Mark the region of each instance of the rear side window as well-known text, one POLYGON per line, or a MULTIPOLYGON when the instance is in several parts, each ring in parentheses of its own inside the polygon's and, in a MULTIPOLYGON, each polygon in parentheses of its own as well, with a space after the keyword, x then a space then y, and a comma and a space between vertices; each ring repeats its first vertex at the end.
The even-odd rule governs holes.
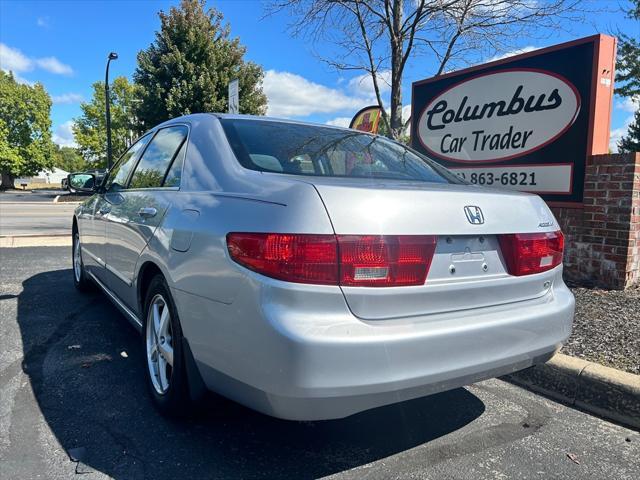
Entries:
POLYGON ((178 152, 175 157, 167 174, 163 186, 166 187, 180 187, 181 177, 184 161, 186 151, 187 143, 188 142, 184 141, 178 152))
POLYGON ((237 158, 245 168, 266 172, 333 177, 378 178, 440 183, 465 183, 455 175, 436 163, 405 146, 385 138, 351 130, 310 125, 247 119, 225 119, 220 120, 232 148, 237 158))
MULTIPOLYGON (((164 184, 165 177, 173 163, 186 139, 188 132, 187 126, 175 126, 161 129, 157 132, 144 152, 134 171, 129 184, 129 188, 155 188, 165 186, 174 186, 164 184)), ((174 172, 174 178, 179 175, 174 172)))
POLYGON ((124 153, 117 162, 109 174, 105 185, 106 191, 117 191, 125 188, 125 185, 128 177, 140 154, 151 138, 151 135, 147 135, 141 138, 124 153))

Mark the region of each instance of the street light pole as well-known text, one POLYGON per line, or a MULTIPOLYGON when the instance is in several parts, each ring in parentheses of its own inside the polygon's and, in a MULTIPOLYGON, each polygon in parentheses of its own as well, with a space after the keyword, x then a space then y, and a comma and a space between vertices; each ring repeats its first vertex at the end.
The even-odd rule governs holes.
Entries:
POLYGON ((107 168, 111 170, 112 164, 112 153, 111 130, 110 102, 109 83, 109 67, 111 60, 114 60, 118 58, 118 54, 114 52, 110 52, 108 58, 106 67, 105 82, 105 88, 106 122, 107 144, 107 168))

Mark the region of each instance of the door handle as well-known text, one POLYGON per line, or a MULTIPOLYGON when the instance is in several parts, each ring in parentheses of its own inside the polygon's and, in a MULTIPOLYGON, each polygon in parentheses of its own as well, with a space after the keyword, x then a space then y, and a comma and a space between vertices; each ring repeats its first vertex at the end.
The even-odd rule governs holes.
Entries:
POLYGON ((154 217, 157 213, 156 209, 152 207, 144 207, 139 209, 139 215, 144 218, 150 218, 154 217))
POLYGON ((101 215, 105 215, 111 212, 111 207, 108 205, 104 205, 100 207, 99 212, 101 215))

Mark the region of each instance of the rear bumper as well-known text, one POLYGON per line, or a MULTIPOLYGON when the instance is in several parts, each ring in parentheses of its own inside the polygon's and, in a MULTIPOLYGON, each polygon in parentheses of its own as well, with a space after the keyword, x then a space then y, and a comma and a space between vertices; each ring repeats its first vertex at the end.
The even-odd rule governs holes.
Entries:
POLYGON ((562 281, 559 268, 552 289, 544 296, 536 299, 499 306, 452 313, 378 321, 363 321, 350 313, 339 288, 287 284, 251 274, 246 294, 229 306, 175 291, 184 331, 192 348, 197 365, 208 388, 259 411, 277 417, 296 420, 312 420, 340 418, 368 409, 446 390, 519 370, 548 360, 569 336, 574 312, 574 297, 562 281))

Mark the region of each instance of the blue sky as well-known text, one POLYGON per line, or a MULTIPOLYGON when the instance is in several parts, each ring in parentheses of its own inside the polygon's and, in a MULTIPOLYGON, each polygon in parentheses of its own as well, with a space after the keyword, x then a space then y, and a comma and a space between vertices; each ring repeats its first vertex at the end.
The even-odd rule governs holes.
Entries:
MULTIPOLYGON (((91 98, 91 83, 104 78, 104 67, 109 50, 118 52, 120 58, 111 65, 111 78, 121 75, 131 77, 136 65, 136 53, 151 43, 159 26, 158 10, 167 10, 179 1, 126 0, 68 0, 64 1, 0 0, 0 66, 28 82, 42 82, 54 101, 52 112, 54 140, 60 144, 71 144, 73 140, 70 129, 72 119, 80 115, 79 103, 91 98)), ((292 38, 287 29, 288 16, 280 14, 264 18, 264 7, 260 1, 240 0, 213 1, 208 4, 221 10, 230 24, 233 36, 238 36, 247 48, 247 58, 262 65, 267 73, 264 87, 269 99, 269 113, 276 116, 343 124, 360 108, 372 103, 371 84, 358 77, 358 73, 337 72, 319 59, 316 52, 323 51, 324 45, 313 45, 305 38, 292 38)), ((568 31, 555 33, 543 41, 525 38, 517 39, 517 47, 523 49, 540 47, 597 33, 609 33, 618 29, 640 38, 640 26, 629 21, 616 8, 626 0, 594 0, 611 12, 595 15, 586 22, 569 26, 568 31)), ((627 100, 615 98, 612 125, 613 141, 625 132, 636 105, 627 100)), ((427 56, 414 59, 405 79, 404 104, 410 104, 410 82, 429 76, 433 71, 433 64, 427 56)))

